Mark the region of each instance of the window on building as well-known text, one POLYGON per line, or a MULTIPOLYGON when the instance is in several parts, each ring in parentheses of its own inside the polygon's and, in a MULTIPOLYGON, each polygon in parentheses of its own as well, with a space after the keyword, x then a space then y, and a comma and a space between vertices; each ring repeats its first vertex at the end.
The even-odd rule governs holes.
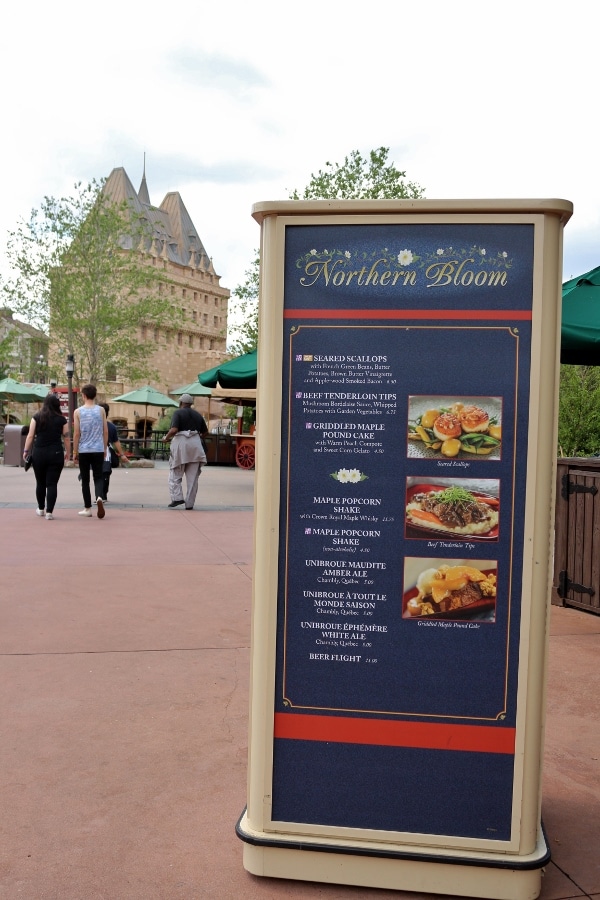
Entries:
POLYGON ((179 346, 181 346, 183 342, 183 337, 182 332, 178 332, 177 337, 177 342, 179 346))
POLYGON ((214 302, 215 306, 219 306, 219 298, 215 297, 214 300, 214 302))
POLYGON ((193 298, 195 302, 197 302, 198 296, 198 294, 195 290, 193 293, 193 298))
POLYGON ((184 287, 182 290, 182 296, 184 300, 186 297, 186 290, 184 287))
POLYGON ((158 290, 159 294, 162 294, 164 289, 164 284, 161 282, 159 282, 158 286, 158 290))
POLYGON ((205 324, 205 326, 208 322, 208 316, 205 312, 203 315, 203 324, 205 324))
POLYGON ((214 321, 214 326, 217 327, 218 327, 219 323, 219 319, 218 315, 213 317, 214 321))
POLYGON ((158 343, 160 339, 160 330, 157 328, 155 328, 154 331, 154 341, 158 343))
POLYGON ((194 336, 190 335, 188 337, 188 344, 189 348, 193 348, 193 337, 194 336))
POLYGON ((106 366, 105 377, 106 381, 112 381, 112 382, 116 381, 116 367, 113 363, 106 366))
POLYGON ((194 310, 192 312, 192 319, 193 321, 197 321, 197 312, 198 311, 194 310))
POLYGON ((143 341, 147 340, 147 327, 146 325, 142 325, 140 330, 141 332, 141 340, 143 341))

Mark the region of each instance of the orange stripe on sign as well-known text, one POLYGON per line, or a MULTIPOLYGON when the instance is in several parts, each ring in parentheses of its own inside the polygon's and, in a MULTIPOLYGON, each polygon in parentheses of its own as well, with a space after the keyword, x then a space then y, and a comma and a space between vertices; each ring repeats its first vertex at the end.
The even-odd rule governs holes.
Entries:
POLYGON ((515 744, 515 729, 499 726, 485 726, 406 722, 283 713, 275 713, 274 738, 416 748, 489 753, 514 754, 515 744))
POLYGON ((528 310, 427 310, 419 309, 413 310, 367 309, 289 309, 284 311, 284 319, 371 319, 443 320, 489 320, 528 321, 532 319, 532 312, 528 310))

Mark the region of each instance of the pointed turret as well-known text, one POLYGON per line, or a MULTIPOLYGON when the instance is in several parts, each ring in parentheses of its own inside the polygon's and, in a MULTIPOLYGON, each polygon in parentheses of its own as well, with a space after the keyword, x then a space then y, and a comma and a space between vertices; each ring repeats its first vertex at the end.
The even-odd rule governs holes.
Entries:
POLYGON ((143 174, 142 179, 138 193, 138 197, 143 204, 150 205, 150 199, 146 180, 145 167, 145 154, 144 152, 143 174))

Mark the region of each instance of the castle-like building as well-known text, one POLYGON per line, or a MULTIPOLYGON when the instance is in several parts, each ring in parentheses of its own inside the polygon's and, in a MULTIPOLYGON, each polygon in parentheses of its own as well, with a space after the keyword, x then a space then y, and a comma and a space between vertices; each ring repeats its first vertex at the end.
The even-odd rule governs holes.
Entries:
MULTIPOLYGON (((117 204, 126 202, 137 216, 145 220, 151 232, 151 242, 147 262, 165 273, 165 281, 158 284, 159 290, 169 291, 172 299, 180 304, 185 317, 185 325, 173 330, 153 327, 142 322, 139 326, 139 340, 155 346, 148 363, 160 373, 152 382, 153 386, 165 393, 180 386, 197 380, 198 373, 211 368, 227 358, 226 348, 229 290, 223 287, 179 193, 169 192, 158 207, 152 206, 144 171, 139 190, 135 189, 123 167, 113 169, 102 190, 117 204)), ((118 372, 110 370, 105 373, 105 382, 99 385, 99 389, 111 405, 110 418, 132 428, 143 429, 144 408, 136 409, 130 405, 110 403, 111 398, 141 386, 121 381, 118 372)), ((160 408, 148 408, 148 424, 152 425, 160 416, 160 408)), ((202 400, 196 403, 202 409, 202 400)))

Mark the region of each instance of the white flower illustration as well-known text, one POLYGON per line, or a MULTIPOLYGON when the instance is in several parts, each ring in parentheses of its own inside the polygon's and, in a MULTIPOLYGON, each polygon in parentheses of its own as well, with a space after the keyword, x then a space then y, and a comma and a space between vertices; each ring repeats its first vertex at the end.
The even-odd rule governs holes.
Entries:
POLYGON ((346 250, 344 254, 345 257, 349 259, 351 258, 351 254, 350 251, 346 250))
POLYGON ((317 254, 317 250, 315 249, 311 249, 310 251, 310 255, 315 255, 317 254))
POLYGON ((503 251, 501 255, 502 255, 503 258, 507 258, 508 254, 506 251, 503 251))
POLYGON ((440 248, 436 250, 437 254, 438 255, 443 255, 444 252, 443 248, 440 248))
POLYGON ((358 483, 368 478, 369 477, 356 468, 352 469, 342 468, 337 471, 330 474, 332 478, 342 483, 358 483))
POLYGON ((487 255, 486 254, 486 249, 482 248, 480 250, 480 254, 483 256, 487 255))
POLYGON ((398 263, 401 265, 409 265, 413 260, 413 252, 407 249, 399 251, 398 258, 398 263))

